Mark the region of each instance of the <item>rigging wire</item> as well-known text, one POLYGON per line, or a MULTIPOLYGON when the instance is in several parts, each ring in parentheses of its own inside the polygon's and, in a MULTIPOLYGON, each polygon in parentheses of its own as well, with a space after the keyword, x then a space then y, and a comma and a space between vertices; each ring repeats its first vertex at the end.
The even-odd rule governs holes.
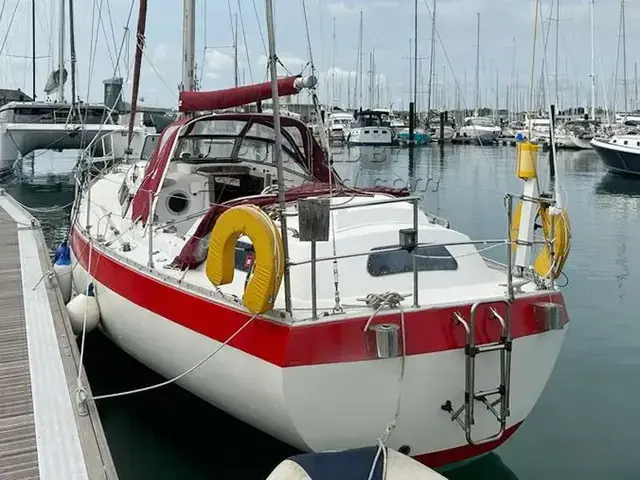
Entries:
POLYGON ((315 76, 315 66, 313 58, 312 47, 309 27, 306 6, 306 0, 300 0, 303 13, 304 22, 306 33, 307 44, 309 60, 310 61, 311 71, 312 75, 315 76))
POLYGON ((101 28, 105 41, 107 52, 112 64, 113 69, 117 71, 117 66, 115 65, 114 58, 107 33, 102 14, 104 0, 100 0, 100 5, 98 11, 98 16, 99 30, 101 26, 101 28))
POLYGON ((249 52, 248 45, 244 23, 243 15, 240 0, 237 0, 238 12, 240 17, 240 21, 242 32, 244 47, 247 61, 247 65, 249 72, 250 80, 253 84, 253 77, 249 52))
MULTIPOLYGON (((107 0, 107 11, 113 44, 114 52, 117 52, 118 48, 117 44, 115 31, 112 14, 111 11, 111 1, 107 0)), ((116 64, 116 74, 120 74, 119 64, 116 64)))
POLYGON ((204 71, 206 60, 208 47, 207 42, 208 38, 207 23, 208 25, 207 18, 207 1, 203 0, 203 13, 202 17, 203 21, 203 46, 201 62, 200 67, 200 73, 199 77, 200 79, 199 84, 202 85, 202 81, 204 77, 204 71))
POLYGON ((20 1, 16 2, 15 7, 12 13, 6 33, 2 43, 0 46, 0 56, 4 50, 12 26, 20 1))
POLYGON ((264 36, 260 20, 260 15, 258 14, 258 10, 256 5, 255 0, 252 0, 253 8, 257 23, 259 33, 263 47, 265 58, 269 59, 268 58, 269 56, 268 54, 264 36))

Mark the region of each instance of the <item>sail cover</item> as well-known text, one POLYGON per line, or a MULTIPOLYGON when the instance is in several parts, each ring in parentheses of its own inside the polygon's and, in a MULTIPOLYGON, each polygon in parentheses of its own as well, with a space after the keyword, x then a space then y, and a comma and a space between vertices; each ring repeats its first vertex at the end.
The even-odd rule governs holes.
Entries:
MULTIPOLYGON (((197 112, 219 110, 236 107, 264 100, 270 99, 272 95, 271 88, 271 82, 256 84, 214 91, 203 92, 191 91, 184 91, 180 93, 179 102, 179 108, 180 112, 197 112)), ((301 76, 292 76, 284 78, 278 80, 278 90, 279 96, 285 96, 297 94, 303 85, 298 80, 301 76)))
POLYGON ((141 220, 146 223, 150 210, 151 202, 163 181, 169 161, 181 128, 191 119, 187 117, 182 117, 169 125, 163 130, 157 142, 146 167, 144 177, 139 188, 133 198, 132 213, 132 219, 135 221, 141 220))

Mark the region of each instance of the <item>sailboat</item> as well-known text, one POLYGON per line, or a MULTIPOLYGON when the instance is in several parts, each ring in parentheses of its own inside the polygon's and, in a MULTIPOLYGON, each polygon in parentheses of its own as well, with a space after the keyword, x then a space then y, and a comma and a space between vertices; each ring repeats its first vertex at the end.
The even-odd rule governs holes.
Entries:
MULTIPOLYGON (((184 0, 183 83, 179 106, 184 115, 163 130, 148 159, 131 159, 85 181, 78 194, 72 220, 71 245, 74 285, 85 296, 93 295, 99 307, 95 319, 79 316, 83 332, 94 323, 118 346, 159 374, 235 417, 303 451, 318 452, 371 446, 384 435, 388 447, 402 452, 433 468, 480 456, 505 442, 529 415, 550 376, 564 339, 569 316, 556 282, 569 252, 568 219, 548 215, 554 200, 536 193, 535 148, 522 151, 519 171, 525 195, 508 196, 506 219, 511 226, 508 239, 475 241, 463 233, 432 223, 420 207, 420 198, 395 188, 346 188, 306 126, 295 118, 279 116, 279 98, 316 85, 310 77, 276 78, 272 22, 268 13, 271 82, 212 92, 193 92, 195 0, 184 0), (210 113, 270 97, 274 113, 210 113), (543 228, 545 245, 554 245, 535 256, 534 218, 554 220, 555 229, 543 228), (503 244, 508 260, 504 265, 484 258, 476 245, 503 244)), ((135 391, 94 398, 118 397, 135 391)))
MULTIPOLYGON (((605 167, 611 172, 632 175, 640 175, 640 139, 635 130, 620 129, 619 132, 608 138, 593 138, 590 143, 602 161, 605 167)), ((626 32, 625 1, 621 0, 620 7, 620 21, 623 56, 624 99, 625 107, 623 115, 616 115, 616 121, 624 124, 629 119, 628 114, 627 92, 626 69, 626 32)), ((616 106, 614 101, 614 110, 616 106)))
POLYGON ((502 134, 502 129, 498 126, 489 118, 480 116, 479 78, 480 48, 480 15, 478 12, 477 17, 477 33, 475 79, 476 109, 474 116, 465 118, 462 126, 459 131, 459 136, 473 139, 482 144, 490 144, 498 138, 502 134))
MULTIPOLYGON (((68 75, 65 65, 65 28, 66 20, 65 16, 67 0, 58 0, 59 16, 58 67, 50 76, 45 87, 46 95, 55 94, 55 101, 39 101, 35 99, 35 62, 34 66, 34 101, 12 101, 0 107, 0 176, 11 173, 16 160, 36 150, 45 149, 59 150, 68 149, 81 149, 93 142, 98 137, 114 132, 120 133, 124 130, 117 120, 117 112, 112 111, 114 106, 102 104, 77 102, 75 95, 75 65, 72 65, 72 74, 68 75), (71 102, 65 101, 65 81, 71 76, 71 102)), ((105 137, 105 141, 99 144, 110 151, 118 148, 110 142, 106 146, 107 141, 114 137, 105 137)), ((73 12, 69 9, 70 37, 74 35, 71 21, 73 12)), ((72 62, 75 62, 75 52, 72 51, 72 62)))

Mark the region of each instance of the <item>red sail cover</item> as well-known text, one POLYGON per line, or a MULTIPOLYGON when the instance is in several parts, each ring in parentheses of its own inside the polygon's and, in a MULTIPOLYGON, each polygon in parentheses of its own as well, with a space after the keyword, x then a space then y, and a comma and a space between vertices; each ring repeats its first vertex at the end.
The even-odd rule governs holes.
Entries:
POLYGON ((139 188, 134 196, 132 204, 132 218, 134 221, 141 220, 146 223, 150 210, 150 202, 158 190, 163 180, 175 142, 182 127, 185 123, 191 119, 187 117, 183 117, 168 125, 162 132, 151 155, 145 171, 144 177, 139 188))
MULTIPOLYGON (((236 107, 268 99, 272 97, 271 86, 271 82, 244 86, 214 91, 205 92, 185 91, 181 92, 179 98, 179 112, 195 112, 219 110, 236 107)), ((278 90, 279 96, 284 96, 293 95, 299 92, 294 85, 297 76, 292 76, 278 80, 278 90)))

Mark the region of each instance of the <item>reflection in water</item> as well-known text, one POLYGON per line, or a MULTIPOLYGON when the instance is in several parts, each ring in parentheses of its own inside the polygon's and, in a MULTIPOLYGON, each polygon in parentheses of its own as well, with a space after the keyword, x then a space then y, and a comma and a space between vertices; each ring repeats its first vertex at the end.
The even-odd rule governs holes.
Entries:
POLYGON ((69 229, 69 217, 74 196, 74 185, 71 176, 67 174, 48 174, 38 175, 34 174, 27 175, 20 175, 14 178, 8 178, 6 184, 1 186, 6 189, 8 193, 25 205, 31 208, 31 213, 39 220, 49 247, 52 251, 67 237, 69 229))
POLYGON ((601 195, 612 195, 634 197, 640 197, 640 176, 639 178, 628 176, 619 175, 611 173, 607 173, 596 186, 595 193, 601 195))
POLYGON ((586 150, 570 151, 571 150, 563 152, 562 161, 564 164, 567 172, 576 173, 588 173, 600 171, 604 168, 597 154, 592 150, 586 150))
POLYGON ((499 455, 492 453, 488 453, 480 458, 461 467, 453 470, 442 473, 450 480, 464 480, 468 479, 481 480, 519 480, 516 475, 502 460, 499 455))

